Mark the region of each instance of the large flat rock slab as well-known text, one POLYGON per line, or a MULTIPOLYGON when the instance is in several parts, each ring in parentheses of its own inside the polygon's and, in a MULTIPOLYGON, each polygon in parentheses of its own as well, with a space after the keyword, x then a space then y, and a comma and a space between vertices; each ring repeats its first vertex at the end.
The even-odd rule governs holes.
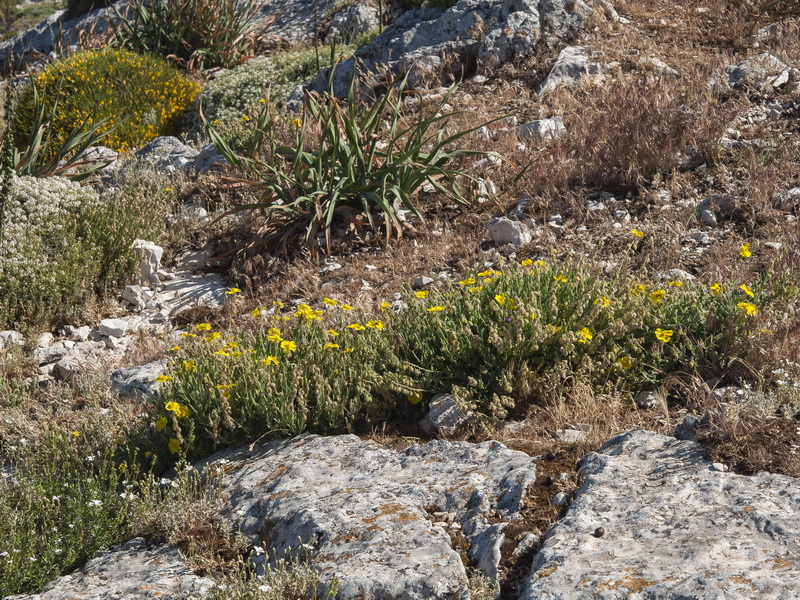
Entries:
POLYGON ((327 437, 308 435, 290 440, 260 444, 252 449, 224 450, 206 462, 224 461, 226 473, 223 479, 223 492, 233 526, 280 558, 285 553, 306 553, 325 581, 338 578, 338 599, 468 599, 467 577, 462 557, 453 546, 460 546, 487 576, 496 577, 505 524, 520 518, 528 487, 536 480, 534 458, 495 442, 475 443, 436 441, 398 451, 350 435, 327 437))
POLYGON ((41 593, 30 595, 19 595, 5 598, 5 600, 148 600, 159 598, 163 600, 202 596, 214 586, 210 579, 195 575, 187 565, 177 548, 166 546, 149 547, 142 538, 136 538, 116 548, 99 553, 81 569, 53 581, 41 593))
POLYGON ((764 473, 749 477, 720 471, 703 457, 699 444, 635 429, 610 440, 598 452, 585 456, 580 472, 581 485, 565 517, 553 527, 536 558, 522 596, 524 600, 571 600, 590 599, 673 600, 694 598, 706 600, 789 599, 800 597, 800 481, 794 478, 764 473), (596 537, 597 528, 604 528, 604 535, 596 537))

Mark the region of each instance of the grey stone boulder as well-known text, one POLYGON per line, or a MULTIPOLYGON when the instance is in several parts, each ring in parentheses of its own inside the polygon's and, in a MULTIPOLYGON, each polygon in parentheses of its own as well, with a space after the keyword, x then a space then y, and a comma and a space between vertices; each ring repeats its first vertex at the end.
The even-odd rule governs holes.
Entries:
MULTIPOLYGON (((397 451, 351 435, 328 437, 305 435, 293 439, 229 449, 216 454, 196 466, 223 461, 222 492, 227 504, 224 510, 234 529, 280 556, 300 552, 306 554, 325 582, 338 578, 338 599, 374 598, 420 600, 469 598, 465 567, 450 538, 457 533, 472 560, 487 576, 496 578, 504 527, 520 518, 528 488, 535 480, 536 468, 532 457, 495 442, 476 444, 438 440, 397 451)), ((259 571, 266 557, 262 555, 256 565, 259 571)))
POLYGON ((773 81, 784 73, 788 71, 788 67, 781 60, 769 53, 762 53, 736 64, 725 68, 725 81, 730 88, 735 89, 750 87, 760 88, 768 83, 778 87, 773 81))
POLYGON ((142 538, 136 538, 110 550, 98 553, 79 570, 52 581, 38 594, 9 596, 4 600, 106 600, 117 599, 134 600, 169 599, 201 597, 213 588, 214 582, 208 578, 195 575, 189 567, 178 549, 163 545, 150 548, 142 538))
POLYGON ((180 142, 178 138, 171 136, 161 136, 154 139, 135 153, 135 159, 151 164, 155 170, 163 172, 170 173, 180 170, 188 170, 194 168, 194 163, 200 152, 180 142))
POLYGON ((101 321, 98 325, 97 330, 100 335, 120 338, 124 336, 128 329, 128 322, 122 319, 117 319, 109 318, 101 321))
POLYGON ((800 586, 797 539, 800 534, 800 481, 792 477, 763 473, 748 477, 724 472, 704 458, 699 444, 636 429, 611 439, 597 452, 586 455, 579 472, 580 486, 565 516, 552 527, 536 557, 521 596, 522 600, 575 600, 606 599, 625 600, 702 598, 708 600, 794 599, 800 586))
POLYGON ((53 365, 52 376, 58 381, 69 381, 80 375, 85 369, 79 358, 73 356, 69 356, 60 360, 53 365))
POLYGON ((329 45, 334 43, 341 44, 350 44, 356 37, 379 27, 379 15, 378 10, 367 2, 355 2, 343 7, 332 17, 329 30, 324 42, 329 45))
POLYGON ((455 435, 467 425, 474 414, 470 411, 465 412, 459 406, 456 397, 452 394, 437 394, 430 401, 428 414, 420 421, 419 426, 424 435, 431 437, 437 436, 446 438, 455 435))
MULTIPOLYGON (((323 70, 308 87, 316 92, 328 91, 332 71, 334 94, 345 97, 355 72, 362 75, 379 73, 383 64, 396 74, 409 72, 409 85, 414 87, 437 78, 446 83, 451 75, 498 67, 511 60, 534 56, 540 41, 552 46, 575 34, 582 26, 592 9, 581 0, 574 1, 552 0, 545 2, 534 0, 461 0, 447 10, 432 8, 407 11, 368 45, 358 50, 353 57, 331 69, 323 70)), ((297 90, 289 104, 297 106, 303 95, 297 90)))
POLYGON ((32 354, 33 360, 39 365, 52 364, 66 357, 69 351, 67 348, 60 344, 47 347, 36 348, 32 354))
POLYGON ((518 137, 527 141, 554 139, 561 137, 567 133, 567 129, 564 125, 562 116, 556 116, 551 118, 536 120, 525 123, 519 126, 518 131, 518 137))
POLYGON ((160 375, 164 374, 167 369, 167 359, 162 359, 144 365, 117 369, 111 372, 110 376, 113 388, 123 396, 134 398, 153 398, 159 393, 161 384, 155 380, 160 375))
POLYGON ((208 144, 203 146, 195 158, 193 164, 196 174, 205 174, 211 171, 216 171, 229 164, 227 160, 219 151, 214 144, 208 144))
POLYGON ((492 241, 501 244, 509 243, 515 246, 521 246, 531 242, 532 238, 531 231, 525 223, 513 220, 506 217, 498 217, 490 221, 487 227, 489 236, 492 241))
POLYGON ((23 346, 25 342, 23 334, 15 330, 5 330, 0 332, 0 349, 7 348, 14 346, 23 346))
POLYGON ((602 64, 590 62, 587 53, 586 46, 568 46, 560 52, 554 65, 547 76, 537 88, 538 93, 548 92, 562 86, 573 87, 577 82, 585 79, 592 80, 597 80, 602 77, 602 64))

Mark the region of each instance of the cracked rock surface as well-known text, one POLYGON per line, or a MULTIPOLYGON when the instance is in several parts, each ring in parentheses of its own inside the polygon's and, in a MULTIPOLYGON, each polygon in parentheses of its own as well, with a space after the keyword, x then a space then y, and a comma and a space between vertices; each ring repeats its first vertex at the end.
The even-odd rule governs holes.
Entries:
POLYGON ((136 538, 114 549, 99 553, 80 570, 56 579, 38 594, 10 596, 4 600, 145 600, 156 598, 174 598, 201 595, 211 589, 213 583, 210 579, 193 574, 177 548, 165 546, 148 547, 144 539, 136 538))
POLYGON ((633 600, 702 598, 706 600, 784 599, 797 598, 800 581, 800 480, 767 472, 748 477, 720 471, 703 457, 700 445, 642 430, 634 430, 611 439, 598 452, 586 455, 578 476, 583 481, 565 517, 553 526, 535 560, 522 596, 524 600, 628 599, 633 600))
POLYGON ((437 441, 397 451, 348 435, 330 437, 306 436, 258 445, 251 451, 242 448, 223 451, 209 458, 207 462, 224 461, 226 473, 223 479, 223 492, 234 527, 278 556, 303 550, 325 579, 338 578, 338 599, 428 598, 468 598, 467 577, 462 558, 454 548, 453 538, 463 540, 470 558, 490 577, 496 577, 504 526, 521 515, 528 486, 536 480, 534 458, 496 442, 472 443, 437 441))

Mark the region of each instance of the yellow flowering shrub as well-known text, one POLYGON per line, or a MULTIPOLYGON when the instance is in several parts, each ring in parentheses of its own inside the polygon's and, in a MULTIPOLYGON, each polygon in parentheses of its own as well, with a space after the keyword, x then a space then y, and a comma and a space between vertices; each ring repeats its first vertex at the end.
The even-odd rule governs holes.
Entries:
POLYGON ((12 127, 15 143, 25 143, 33 120, 34 85, 48 114, 57 102, 57 110, 52 125, 52 146, 61 145, 76 125, 102 122, 100 132, 109 132, 102 143, 116 151, 126 151, 140 147, 153 138, 174 133, 183 112, 190 106, 200 91, 200 86, 163 60, 152 56, 144 56, 123 50, 104 49, 81 52, 50 65, 32 79, 32 83, 22 90, 17 100, 12 127))

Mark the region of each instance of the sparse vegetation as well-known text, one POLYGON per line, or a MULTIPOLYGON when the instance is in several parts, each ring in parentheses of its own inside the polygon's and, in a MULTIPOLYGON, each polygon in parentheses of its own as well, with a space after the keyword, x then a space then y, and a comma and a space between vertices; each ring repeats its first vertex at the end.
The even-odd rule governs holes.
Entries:
MULTIPOLYGON (((266 31, 255 27, 253 3, 169 0, 135 4, 136 17, 117 28, 117 43, 160 58, 118 49, 82 52, 45 66, 21 92, 12 119, 13 145, 6 145, 0 203, 0 329, 24 329, 28 343, 0 349, 0 596, 37 590, 49 580, 82 564, 94 551, 136 536, 183 547, 196 569, 222 576, 208 599, 319 598, 321 578, 307 562, 277 561, 275 569, 257 578, 249 561, 253 548, 224 525, 215 470, 201 475, 183 462, 244 439, 355 432, 389 443, 419 437, 417 424, 433 394, 451 392, 479 418, 461 437, 478 442, 491 438, 534 455, 554 454, 541 471, 554 479, 611 436, 638 425, 669 434, 688 412, 702 417, 697 434, 709 457, 745 474, 766 470, 800 477, 800 356, 798 200, 798 84, 735 91, 716 84, 725 67, 765 51, 796 67, 799 60, 797 3, 785 0, 763 7, 782 21, 753 41, 750 36, 771 22, 749 5, 721 0, 703 3, 666 0, 614 3, 628 24, 595 19, 575 40, 604 65, 602 82, 583 82, 539 96, 533 91, 553 64, 555 48, 527 62, 512 62, 448 89, 392 88, 372 105, 307 93, 303 113, 285 114, 281 109, 295 85, 315 75, 317 50, 295 49, 236 66, 258 50, 266 31), (213 247, 218 269, 247 291, 231 291, 227 307, 172 315, 185 331, 177 346, 152 334, 139 350, 143 362, 168 356, 161 396, 151 403, 119 398, 108 383, 92 388, 92 374, 40 387, 30 351, 37 334, 65 323, 97 323, 99 298, 115 298, 139 261, 129 247, 137 236, 163 242, 167 262, 181 247, 213 247), (205 141, 200 109, 214 141, 234 168, 193 180, 169 179, 132 166, 105 196, 61 178, 84 147, 99 142, 128 151, 182 125, 195 142, 205 141), (486 221, 503 213, 528 224, 531 242, 516 248, 486 240, 486 221), (165 234, 164 221, 178 200, 190 201, 224 217, 191 230, 176 225, 165 234), (561 115, 567 132, 556 139, 519 139, 519 123, 561 115), (164 57, 194 71, 220 64, 231 69, 202 87, 165 62, 164 57), (553 441, 553 431, 580 423, 587 440, 568 448, 553 441), (659 406, 640 409, 633 399, 642 390, 659 392, 659 406), (433 280, 408 289, 419 274, 433 280)), ((560 511, 547 501, 552 488, 536 488, 529 502, 541 538, 560 511)), ((492 584, 472 573, 471 588, 477 598, 495 597, 492 584)), ((529 556, 511 566, 517 579, 525 578, 529 556)))

